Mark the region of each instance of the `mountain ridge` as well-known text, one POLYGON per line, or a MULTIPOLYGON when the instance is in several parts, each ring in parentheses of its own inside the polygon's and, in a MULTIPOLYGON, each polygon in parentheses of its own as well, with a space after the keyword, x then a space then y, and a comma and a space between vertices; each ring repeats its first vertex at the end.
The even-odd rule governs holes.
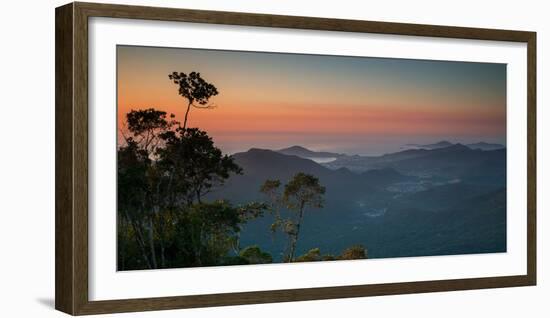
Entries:
MULTIPOLYGON (((302 172, 314 175, 326 189, 323 208, 312 210, 304 215, 303 239, 298 248, 300 253, 304 253, 314 246, 323 246, 326 253, 336 253, 348 246, 359 243, 366 245, 372 258, 465 253, 476 253, 505 250, 506 246, 506 149, 485 151, 472 149, 461 143, 438 149, 411 149, 376 157, 356 156, 343 156, 330 163, 321 163, 295 155, 284 154, 274 150, 254 148, 232 155, 235 161, 243 170, 243 175, 232 175, 223 186, 209 194, 208 199, 230 199, 235 205, 253 201, 262 202, 266 198, 258 189, 268 178, 281 180, 281 191, 295 173, 302 172), (327 232, 338 233, 338 239, 327 236, 327 232), (354 163, 362 166, 354 170, 354 163)), ((242 246, 256 244, 275 255, 281 255, 285 248, 284 240, 277 240, 269 230, 273 222, 273 215, 267 214, 248 223, 242 230, 241 239, 242 246)))
MULTIPOLYGON (((432 150, 437 149, 449 147, 461 143, 453 143, 447 140, 443 140, 435 143, 429 144, 405 144, 404 146, 405 148, 422 149, 432 150)), ((489 143, 482 141, 480 141, 475 143, 471 143, 463 144, 473 150, 494 150, 498 149, 505 148, 505 145, 500 144, 496 143, 489 143)))
POLYGON ((298 145, 294 145, 289 147, 277 150, 272 151, 289 155, 295 155, 300 157, 311 158, 328 158, 344 156, 344 154, 337 153, 324 151, 314 151, 298 145))

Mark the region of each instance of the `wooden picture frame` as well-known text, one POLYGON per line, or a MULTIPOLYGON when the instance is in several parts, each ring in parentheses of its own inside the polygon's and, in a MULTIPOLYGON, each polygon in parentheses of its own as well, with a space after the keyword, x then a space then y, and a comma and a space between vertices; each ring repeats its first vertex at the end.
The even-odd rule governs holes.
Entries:
POLYGON ((536 285, 536 33, 532 32, 379 22, 227 12, 206 11, 74 2, 56 9, 56 124, 56 206, 55 309, 74 315, 156 310, 324 299, 417 293, 536 285), (88 21, 89 17, 102 17, 189 22, 262 27, 355 32, 449 38, 506 41, 527 43, 527 71, 528 138, 527 167, 528 182, 527 195, 527 275, 379 284, 231 293, 134 299, 120 299, 101 301, 90 301, 88 295, 88 115, 88 21))

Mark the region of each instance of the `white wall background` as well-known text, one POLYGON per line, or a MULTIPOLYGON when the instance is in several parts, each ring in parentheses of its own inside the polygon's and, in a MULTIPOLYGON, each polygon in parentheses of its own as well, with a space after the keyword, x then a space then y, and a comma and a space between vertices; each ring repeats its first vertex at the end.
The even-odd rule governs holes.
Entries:
MULTIPOLYGON (((549 187, 550 183, 550 144, 546 140, 550 135, 550 111, 545 106, 550 96, 546 88, 550 83, 550 64, 547 59, 550 55, 550 26, 545 1, 528 0, 520 1, 409 1, 405 0, 365 1, 248 0, 216 1, 212 0, 182 1, 155 0, 145 1, 102 1, 107 2, 202 9, 387 21, 526 30, 538 31, 538 194, 539 286, 533 287, 439 293, 243 306, 113 315, 113 317, 236 317, 294 317, 300 315, 331 317, 344 315, 351 317, 377 316, 438 317, 549 317, 550 274, 547 270, 550 255, 547 212, 550 207, 549 187)), ((0 54, 0 211, 0 317, 60 317, 64 315, 53 310, 54 284, 54 8, 65 3, 62 1, 14 1, 4 3, 0 16, 0 37, 2 41, 0 54)))

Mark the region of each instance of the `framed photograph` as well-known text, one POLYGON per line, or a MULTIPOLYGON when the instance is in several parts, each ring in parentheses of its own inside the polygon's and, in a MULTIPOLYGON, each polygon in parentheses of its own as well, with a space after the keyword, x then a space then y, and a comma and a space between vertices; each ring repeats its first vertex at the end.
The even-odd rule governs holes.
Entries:
POLYGON ((302 17, 83 3, 71 3, 56 9, 56 309, 75 315, 445 291, 536 285, 536 33, 532 32, 302 17))

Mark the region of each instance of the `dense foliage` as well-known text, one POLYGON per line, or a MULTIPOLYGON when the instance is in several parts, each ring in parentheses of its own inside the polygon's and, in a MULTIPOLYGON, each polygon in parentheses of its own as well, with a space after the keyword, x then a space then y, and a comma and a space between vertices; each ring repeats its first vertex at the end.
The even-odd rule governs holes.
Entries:
POLYGON ((282 182, 268 179, 260 191, 268 196, 267 202, 251 202, 237 206, 226 200, 209 201, 204 198, 212 191, 221 187, 233 175, 244 173, 231 156, 223 154, 206 132, 199 129, 185 127, 190 106, 207 105, 210 97, 218 94, 216 87, 202 79, 199 73, 174 73, 170 74, 170 79, 179 85, 179 94, 189 100, 184 125, 175 120, 175 116, 153 108, 130 111, 127 115, 123 141, 118 150, 118 270, 124 270, 243 264, 271 263, 274 257, 255 245, 242 248, 240 244, 240 232, 245 224, 269 211, 277 215, 273 230, 281 229, 289 236, 289 248, 285 260, 290 261, 366 258, 365 250, 346 252, 337 257, 314 255, 313 249, 306 255, 296 258, 295 253, 305 208, 322 208, 325 189, 314 176, 298 172, 285 186, 283 191, 278 190, 282 182), (293 218, 282 218, 279 213, 280 209, 286 209, 293 212, 293 218))

